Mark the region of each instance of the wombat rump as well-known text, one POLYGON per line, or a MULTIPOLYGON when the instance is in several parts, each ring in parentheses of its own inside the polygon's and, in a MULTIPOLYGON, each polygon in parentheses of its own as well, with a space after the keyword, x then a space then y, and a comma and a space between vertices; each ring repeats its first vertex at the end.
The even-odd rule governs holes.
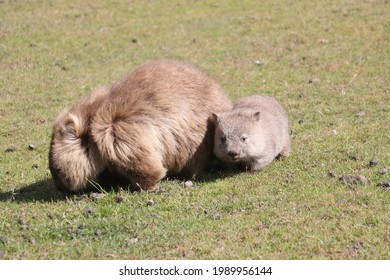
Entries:
POLYGON ((191 177, 201 172, 212 158, 214 128, 210 119, 211 114, 231 110, 232 103, 216 81, 193 66, 181 62, 169 60, 159 60, 147 63, 136 69, 108 88, 97 89, 69 110, 64 111, 55 121, 49 155, 50 170, 57 187, 62 190, 73 192, 85 189, 91 181, 98 182, 102 174, 116 174, 127 179, 134 189, 153 190, 158 182, 167 175, 183 177, 191 177))
POLYGON ((274 160, 278 156, 286 157, 290 155, 290 141, 289 134, 288 115, 276 99, 270 96, 254 95, 253 96, 245 97, 238 100, 231 111, 213 115, 214 123, 216 124, 214 145, 214 152, 217 157, 228 164, 232 168, 238 168, 250 171, 256 171, 261 169, 274 160))

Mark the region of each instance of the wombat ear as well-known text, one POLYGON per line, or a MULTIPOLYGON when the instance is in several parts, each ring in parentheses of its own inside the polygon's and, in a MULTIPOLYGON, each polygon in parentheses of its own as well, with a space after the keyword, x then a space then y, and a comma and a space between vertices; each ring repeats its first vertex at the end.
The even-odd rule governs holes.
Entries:
POLYGON ((60 127, 60 133, 64 135, 76 137, 80 137, 81 133, 82 124, 82 120, 77 116, 75 114, 71 114, 71 112, 63 121, 61 126, 60 127))
POLYGON ((255 112, 254 115, 253 115, 256 121, 259 121, 260 117, 260 112, 255 112))

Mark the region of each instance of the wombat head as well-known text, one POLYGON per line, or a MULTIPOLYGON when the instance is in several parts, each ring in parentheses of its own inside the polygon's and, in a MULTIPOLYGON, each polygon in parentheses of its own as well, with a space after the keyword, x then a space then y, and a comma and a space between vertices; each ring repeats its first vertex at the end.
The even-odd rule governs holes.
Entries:
POLYGON ((77 104, 76 106, 69 110, 64 110, 57 118, 54 124, 49 153, 49 165, 52 176, 57 188, 64 191, 73 192, 81 190, 87 186, 89 180, 94 181, 103 170, 105 166, 95 142, 92 137, 89 128, 91 120, 95 114, 101 103, 108 96, 109 92, 108 88, 103 87, 94 90, 77 104))
POLYGON ((259 128, 258 123, 260 119, 260 112, 251 110, 243 112, 228 112, 220 114, 213 114, 213 121, 215 125, 214 152, 219 159, 229 162, 249 162, 253 158, 257 156, 262 149, 263 144, 259 136, 258 130, 259 128))
POLYGON ((57 188, 64 191, 73 192, 83 189, 88 184, 88 180, 94 181, 103 170, 104 165, 96 146, 88 131, 84 120, 75 114, 68 112, 63 112, 59 117, 55 123, 52 136, 49 154, 49 165, 52 176, 57 188))

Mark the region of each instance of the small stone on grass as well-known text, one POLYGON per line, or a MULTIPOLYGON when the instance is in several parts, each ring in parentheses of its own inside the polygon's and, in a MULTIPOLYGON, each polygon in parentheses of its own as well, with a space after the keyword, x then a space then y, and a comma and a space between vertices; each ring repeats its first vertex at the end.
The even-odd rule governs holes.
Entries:
POLYGON ((255 60, 254 63, 259 66, 263 66, 264 64, 265 63, 259 60, 255 60))
POLYGON ((353 246, 353 248, 357 250, 362 248, 363 247, 363 243, 361 242, 355 242, 353 246))
POLYGON ((18 223, 21 225, 26 225, 27 223, 24 217, 19 217, 18 219, 18 223))
POLYGON ((107 194, 101 193, 93 193, 90 195, 93 199, 98 200, 100 200, 104 198, 106 195, 107 194))
POLYGON ((353 185, 351 184, 360 185, 364 185, 368 183, 368 182, 367 178, 361 175, 356 175, 356 176, 345 174, 339 178, 339 182, 340 181, 348 185, 353 185))
POLYGON ((345 174, 343 175, 339 178, 339 182, 340 181, 346 184, 352 184, 353 178, 353 176, 345 174))
POLYGON ((348 157, 352 160, 353 160, 357 161, 360 160, 360 156, 359 156, 355 154, 351 155, 348 157))
POLYGON ((186 181, 185 183, 184 181, 184 186, 187 188, 193 188, 194 186, 193 182, 191 181, 186 181))
POLYGON ((355 175, 355 181, 360 184, 363 185, 367 184, 368 182, 367 178, 366 177, 361 175, 357 175, 356 177, 355 175))
POLYGON ((361 112, 356 113, 356 117, 362 117, 366 114, 365 113, 364 111, 359 111, 361 112))
POLYGON ((223 217, 223 215, 219 213, 216 213, 212 215, 212 218, 215 220, 224 218, 223 217))
POLYGON ((329 170, 328 173, 329 176, 333 178, 335 178, 337 176, 337 172, 334 170, 329 170))
POLYGON ((6 148, 5 152, 8 153, 16 151, 16 147, 11 146, 11 147, 6 148))
POLYGON ((128 240, 127 243, 129 245, 130 245, 134 244, 138 242, 138 239, 136 238, 132 238, 128 240))
POLYGON ((146 205, 149 206, 153 206, 155 203, 153 199, 148 199, 146 205))
POLYGON ((390 182, 386 181, 380 181, 377 185, 377 186, 385 188, 390 188, 390 182))
POLYGON ((387 168, 383 168, 379 170, 378 173, 378 174, 383 175, 388 173, 388 169, 387 168))
POLYGON ((89 214, 93 214, 95 212, 93 208, 88 207, 88 208, 85 209, 85 213, 91 215, 89 214))
POLYGON ((378 162, 379 162, 377 158, 374 158, 370 160, 369 164, 370 166, 374 166, 378 164, 378 162))
POLYGON ((267 226, 261 223, 257 225, 256 230, 260 231, 266 228, 267 228, 267 226))

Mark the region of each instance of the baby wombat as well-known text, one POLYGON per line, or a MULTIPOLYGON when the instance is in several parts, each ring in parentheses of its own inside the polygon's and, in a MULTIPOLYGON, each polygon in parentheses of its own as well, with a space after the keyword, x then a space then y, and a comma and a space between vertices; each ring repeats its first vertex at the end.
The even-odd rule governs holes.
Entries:
POLYGON ((232 167, 238 167, 250 171, 256 171, 261 169, 272 161, 276 157, 280 156, 287 157, 290 153, 290 144, 288 118, 286 111, 281 106, 273 97, 267 96, 256 95, 245 97, 238 100, 231 111, 213 115, 214 122, 216 125, 215 133, 214 150, 215 155, 232 167))
POLYGON ((209 119, 213 112, 218 113, 232 109, 231 102, 217 82, 207 75, 194 67, 181 62, 169 60, 160 60, 146 63, 125 76, 97 97, 93 92, 72 109, 62 114, 55 123, 50 150, 50 168, 56 184, 60 189, 73 192, 85 189, 89 181, 97 181, 102 173, 117 174, 126 178, 135 189, 153 190, 156 184, 167 175, 191 177, 201 172, 212 158, 214 127, 209 119))

